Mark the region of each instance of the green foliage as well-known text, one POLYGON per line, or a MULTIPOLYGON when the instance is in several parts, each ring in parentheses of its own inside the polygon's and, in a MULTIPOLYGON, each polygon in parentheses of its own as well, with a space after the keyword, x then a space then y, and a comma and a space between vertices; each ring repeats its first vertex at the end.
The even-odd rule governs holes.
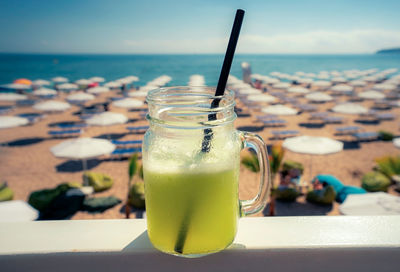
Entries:
POLYGON ((0 184, 0 202, 4 201, 8 201, 13 199, 14 193, 7 185, 5 182, 2 184, 0 184))
POLYGON ((285 188, 278 188, 273 190, 273 192, 272 192, 276 199, 282 201, 287 202, 291 202, 295 201, 300 194, 295 188, 291 188, 287 187, 285 188))
POLYGON ((279 172, 280 167, 284 156, 284 150, 281 144, 276 144, 272 146, 270 155, 269 156, 270 168, 272 175, 274 175, 279 172))
POLYGON ((386 131, 381 130, 381 131, 378 132, 379 136, 380 139, 384 141, 392 141, 394 137, 393 133, 386 131))
POLYGON ((247 155, 243 156, 241 162, 245 167, 251 171, 256 173, 260 171, 258 157, 257 159, 257 155, 252 152, 251 152, 247 155))
POLYGON ((321 190, 315 190, 308 192, 306 196, 306 200, 312 203, 324 205, 327 205, 332 204, 336 197, 336 193, 333 187, 334 186, 328 185, 330 186, 327 186, 321 190))
POLYGON ((140 181, 133 184, 130 189, 128 203, 134 207, 138 208, 139 209, 144 209, 145 207, 145 201, 144 186, 144 182, 140 181))
POLYGON ((55 199, 59 196, 64 193, 71 188, 67 183, 63 183, 52 189, 45 189, 32 192, 29 197, 28 202, 30 205, 41 212, 46 210, 55 199))
POLYGON ((83 203, 82 208, 83 211, 87 211, 93 213, 98 213, 103 212, 108 209, 113 207, 118 204, 121 203, 121 200, 113 196, 108 196, 110 197, 93 197, 85 199, 83 203))
POLYGON ((300 174, 303 174, 304 170, 304 166, 301 163, 289 160, 287 160, 283 163, 282 168, 283 171, 288 171, 292 169, 298 169, 300 172, 300 174))
POLYGON ((395 175, 400 175, 400 156, 384 156, 386 157, 382 157, 375 160, 377 164, 376 169, 378 171, 383 174, 389 178, 391 178, 395 175))
POLYGON ((391 184, 390 179, 386 176, 383 174, 379 172, 374 171, 368 173, 363 176, 362 181, 362 188, 370 192, 376 192, 381 191, 386 192, 391 184))
POLYGON ((113 183, 113 179, 109 176, 104 174, 92 172, 85 172, 83 175, 83 181, 87 180, 90 186, 92 186, 95 192, 99 192, 104 191, 112 187, 113 183))
POLYGON ((141 164, 138 171, 138 176, 143 180, 144 179, 143 170, 143 165, 141 164))
POLYGON ((130 182, 137 171, 138 165, 138 154, 136 153, 132 155, 129 161, 129 169, 128 167, 129 175, 129 180, 130 182))

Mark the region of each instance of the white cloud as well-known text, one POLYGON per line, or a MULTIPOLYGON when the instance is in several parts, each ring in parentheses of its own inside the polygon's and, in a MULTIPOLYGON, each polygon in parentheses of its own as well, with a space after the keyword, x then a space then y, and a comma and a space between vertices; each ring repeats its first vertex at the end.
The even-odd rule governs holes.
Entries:
MULTIPOLYGON (((373 29, 359 29, 361 30, 337 31, 315 31, 300 33, 285 33, 273 35, 241 35, 237 49, 237 53, 342 53, 372 53, 379 49, 400 46, 400 31, 396 31, 373 29)), ((227 42, 227 37, 225 38, 206 38, 174 40, 161 40, 157 39, 139 40, 127 40, 122 43, 123 50, 128 52, 147 53, 221 53, 225 51, 227 42)))

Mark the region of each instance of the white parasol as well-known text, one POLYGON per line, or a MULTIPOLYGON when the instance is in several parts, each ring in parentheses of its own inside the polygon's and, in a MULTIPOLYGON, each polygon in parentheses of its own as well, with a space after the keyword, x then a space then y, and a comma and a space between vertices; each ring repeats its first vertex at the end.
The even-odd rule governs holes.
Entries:
POLYGON ((45 88, 40 88, 32 92, 33 95, 38 96, 53 96, 57 94, 57 91, 53 89, 45 88))
POLYGON ((298 111, 292 108, 285 106, 281 104, 277 104, 279 105, 273 105, 266 107, 262 108, 262 110, 261 111, 268 114, 279 115, 295 115, 299 112, 298 111))
POLYGON ((280 89, 287 90, 290 86, 291 88, 291 84, 290 83, 282 82, 278 82, 280 83, 276 83, 272 85, 272 88, 276 89, 280 89))
POLYGON ((57 89, 59 90, 66 91, 70 91, 79 89, 79 86, 75 84, 71 83, 62 83, 64 84, 57 85, 57 89))
POLYGON ((387 90, 392 90, 396 89, 396 85, 392 84, 383 83, 379 84, 375 84, 372 88, 374 90, 382 91, 387 90))
POLYGON ((60 158, 73 159, 78 160, 82 160, 83 171, 86 171, 86 160, 88 159, 95 158, 99 156, 109 154, 114 151, 115 145, 109 141, 104 139, 86 138, 78 138, 76 139, 64 141, 57 145, 52 147, 50 150, 53 155, 60 158))
POLYGON ((306 95, 305 94, 305 98, 311 101, 316 102, 327 102, 333 100, 333 97, 327 94, 319 92, 312 92, 314 93, 310 93, 306 95))
POLYGON ((34 109, 49 112, 55 112, 64 111, 70 108, 72 106, 68 103, 59 101, 52 100, 51 100, 39 103, 38 103, 33 106, 34 109))
POLYGON ((377 91, 371 90, 363 92, 362 92, 358 94, 358 96, 364 99, 384 99, 385 97, 386 96, 382 93, 377 91))
POLYGON ((0 93, 0 101, 12 101, 25 100, 28 98, 26 97, 28 96, 19 94, 13 93, 0 93))
POLYGON ((136 108, 143 106, 144 103, 142 101, 135 99, 130 98, 126 98, 124 99, 118 100, 113 102, 112 105, 116 107, 125 108, 129 109, 136 108))
POLYGON ((72 103, 82 103, 87 101, 92 100, 95 98, 94 95, 82 92, 78 92, 67 96, 66 99, 68 101, 72 103))
POLYGON ((26 118, 19 117, 13 116, 0 116, 0 129, 16 127, 26 125, 29 123, 29 120, 26 118))
POLYGON ((302 94, 308 93, 311 91, 308 89, 300 86, 297 86, 293 87, 288 88, 288 90, 287 91, 291 93, 295 93, 302 94))
POLYGON ((148 93, 149 92, 140 90, 138 91, 133 91, 128 93, 128 96, 133 97, 146 97, 148 93))
POLYGON ((106 80, 102 77, 92 77, 88 79, 92 82, 100 83, 105 81, 106 80))
POLYGON ((69 81, 67 78, 63 77, 56 77, 52 78, 52 81, 56 83, 65 83, 69 81))
POLYGON ((98 87, 93 87, 86 90, 88 93, 93 94, 98 94, 108 92, 111 90, 107 87, 103 86, 96 86, 98 87))
POLYGON ((251 101, 260 102, 275 102, 276 100, 276 98, 270 95, 264 94, 252 94, 247 97, 247 100, 251 101))
POLYGON ((129 119, 124 115, 120 113, 110 112, 102 112, 104 113, 97 114, 90 118, 86 120, 86 123, 90 125, 99 126, 106 126, 126 123, 129 119))
POLYGON ((332 91, 342 93, 340 92, 345 93, 352 92, 354 88, 351 86, 343 84, 338 84, 340 85, 336 85, 331 88, 332 91))
POLYGON ((334 106, 332 109, 332 111, 339 113, 350 114, 360 114, 367 113, 368 111, 368 109, 358 104, 352 103, 344 103, 334 106))

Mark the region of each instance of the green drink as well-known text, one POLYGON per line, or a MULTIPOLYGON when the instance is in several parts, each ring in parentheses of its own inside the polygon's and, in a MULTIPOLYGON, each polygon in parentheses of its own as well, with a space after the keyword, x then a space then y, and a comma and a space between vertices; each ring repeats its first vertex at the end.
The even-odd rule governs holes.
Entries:
POLYGON ((230 245, 234 238, 236 233, 239 214, 238 197, 238 173, 236 169, 208 172, 189 172, 157 172, 144 169, 144 177, 146 182, 145 189, 146 200, 146 211, 148 223, 148 234, 151 241, 156 248, 167 253, 188 255, 195 254, 205 254, 215 252, 223 249, 230 245), (177 253, 177 246, 180 248, 177 253))
POLYGON ((215 88, 205 87, 168 87, 150 91, 146 99, 149 107, 148 119, 151 125, 144 136, 142 150, 148 236, 154 247, 163 252, 184 257, 198 257, 225 249, 232 243, 236 235, 239 216, 257 213, 265 207, 269 189, 268 156, 265 143, 259 136, 236 130, 233 122, 236 117, 234 109, 234 95, 232 91, 226 90, 223 98, 214 96, 215 88), (258 194, 252 200, 238 200, 240 153, 244 147, 254 149, 258 155, 260 167, 260 185, 258 194), (217 99, 220 101, 218 107, 211 107, 211 103, 217 99), (203 151, 204 141, 208 139, 207 149, 203 151))

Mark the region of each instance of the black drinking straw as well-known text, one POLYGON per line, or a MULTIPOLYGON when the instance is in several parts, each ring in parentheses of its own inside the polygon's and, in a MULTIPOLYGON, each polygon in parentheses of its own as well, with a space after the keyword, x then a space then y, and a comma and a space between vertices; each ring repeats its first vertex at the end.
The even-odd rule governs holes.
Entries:
MULTIPOLYGON (((244 15, 244 10, 238 9, 236 12, 236 14, 224 60, 215 94, 216 97, 224 96, 224 94, 234 55, 244 15)), ((174 250, 178 253, 182 254, 188 231, 190 219, 192 212, 192 205, 188 205, 187 209, 184 215, 178 235, 174 250)), ((201 151, 205 153, 210 152, 210 145, 213 135, 211 127, 204 130, 204 138, 203 138, 201 151)), ((211 102, 211 108, 218 108, 221 98, 216 98, 211 102)), ((214 113, 208 116, 208 121, 216 120, 216 114, 214 113)))

